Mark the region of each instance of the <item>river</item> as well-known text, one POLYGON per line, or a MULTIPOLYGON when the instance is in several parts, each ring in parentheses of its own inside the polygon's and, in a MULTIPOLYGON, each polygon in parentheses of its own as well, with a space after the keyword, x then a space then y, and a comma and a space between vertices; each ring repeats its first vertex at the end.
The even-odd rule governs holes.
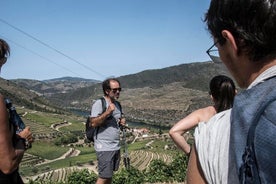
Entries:
MULTIPOLYGON (((127 125, 131 128, 145 128, 150 129, 161 130, 159 129, 164 130, 169 130, 170 128, 170 127, 155 125, 151 125, 147 123, 141 122, 127 121, 127 125)), ((78 110, 72 110, 70 111, 78 115, 85 116, 87 117, 89 114, 86 112, 85 112, 78 110)))

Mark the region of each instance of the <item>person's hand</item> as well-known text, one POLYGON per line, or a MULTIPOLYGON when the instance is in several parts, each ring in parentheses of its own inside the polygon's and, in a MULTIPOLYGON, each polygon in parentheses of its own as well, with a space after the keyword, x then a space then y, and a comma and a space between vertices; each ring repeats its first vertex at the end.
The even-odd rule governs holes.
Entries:
POLYGON ((26 128, 19 133, 18 134, 20 137, 26 140, 30 143, 32 143, 34 140, 32 136, 32 131, 31 133, 30 128, 28 125, 26 128))
POLYGON ((126 119, 125 118, 121 118, 119 122, 120 125, 124 127, 125 125, 126 127, 126 119))
POLYGON ((110 103, 107 109, 108 113, 111 114, 112 114, 115 109, 115 104, 114 103, 110 103))

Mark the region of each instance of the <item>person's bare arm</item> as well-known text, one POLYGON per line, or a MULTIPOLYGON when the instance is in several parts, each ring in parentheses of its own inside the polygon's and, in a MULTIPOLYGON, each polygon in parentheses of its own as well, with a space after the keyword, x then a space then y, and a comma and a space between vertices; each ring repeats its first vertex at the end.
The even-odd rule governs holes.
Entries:
POLYGON ((173 141, 174 141, 178 148, 179 148, 187 154, 190 153, 190 146, 182 135, 189 130, 198 125, 198 123, 204 121, 208 121, 216 112, 214 108, 215 107, 209 106, 208 107, 196 110, 178 122, 170 129, 169 133, 173 141))
POLYGON ((192 147, 189 159, 187 173, 187 184, 207 184, 207 181, 206 181, 203 173, 199 162, 197 153, 194 144, 193 147, 192 147))
POLYGON ((182 136, 184 133, 198 124, 200 119, 199 117, 202 111, 201 109, 200 109, 193 112, 178 122, 170 129, 169 134, 170 136, 177 146, 179 148, 184 152, 187 154, 190 153, 190 146, 186 141, 184 137, 182 136))
POLYGON ((24 147, 24 141, 19 139, 18 140, 14 148, 12 141, 12 134, 9 126, 8 119, 8 113, 5 104, 4 99, 2 95, 0 95, 0 169, 3 173, 8 174, 12 172, 18 168, 19 164, 21 161, 25 150, 24 147))
POLYGON ((100 115, 96 117, 91 117, 90 119, 92 127, 97 127, 102 125, 108 117, 112 114, 115 109, 115 105, 114 103, 110 103, 106 111, 104 112, 100 115))

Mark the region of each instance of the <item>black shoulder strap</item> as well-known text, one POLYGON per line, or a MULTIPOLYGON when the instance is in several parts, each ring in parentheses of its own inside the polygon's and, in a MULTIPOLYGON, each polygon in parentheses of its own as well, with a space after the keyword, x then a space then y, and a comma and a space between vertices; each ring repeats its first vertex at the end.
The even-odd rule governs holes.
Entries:
POLYGON ((122 107, 119 101, 116 101, 116 102, 118 105, 120 111, 122 114, 122 107))
POLYGON ((242 157, 243 161, 243 163, 240 169, 241 170, 240 175, 240 180, 242 184, 250 183, 259 184, 260 184, 259 171, 258 165, 256 160, 254 144, 255 133, 256 127, 258 123, 258 119, 255 119, 255 120, 250 127, 249 130, 247 138, 247 142, 244 153, 242 157))
POLYGON ((103 114, 106 110, 106 101, 104 97, 99 98, 101 99, 102 107, 102 112, 103 114))
MULTIPOLYGON (((102 113, 101 114, 105 112, 106 110, 106 101, 104 97, 101 97, 100 100, 101 100, 102 108, 102 113)), ((97 140, 97 136, 99 129, 98 125, 95 129, 95 136, 97 140)))

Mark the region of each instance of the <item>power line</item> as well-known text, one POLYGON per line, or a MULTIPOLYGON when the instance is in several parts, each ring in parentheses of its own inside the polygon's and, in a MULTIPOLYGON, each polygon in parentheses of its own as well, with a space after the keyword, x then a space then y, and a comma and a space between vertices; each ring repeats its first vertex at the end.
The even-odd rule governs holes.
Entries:
POLYGON ((0 37, 2 37, 6 40, 8 40, 8 41, 13 43, 19 47, 20 47, 30 52, 35 55, 39 56, 41 58, 54 64, 65 70, 66 70, 74 74, 79 76, 80 78, 81 76, 79 74, 63 66, 56 63, 48 58, 41 55, 21 45, 3 36, 0 37))
POLYGON ((80 65, 86 69, 104 78, 107 77, 102 74, 94 70, 88 66, 83 64, 75 59, 67 55, 51 46, 40 40, 31 35, 20 29, 16 27, 4 20, 0 18, 0 21, 16 30, 27 36, 48 48, 58 53, 72 61, 80 65))

